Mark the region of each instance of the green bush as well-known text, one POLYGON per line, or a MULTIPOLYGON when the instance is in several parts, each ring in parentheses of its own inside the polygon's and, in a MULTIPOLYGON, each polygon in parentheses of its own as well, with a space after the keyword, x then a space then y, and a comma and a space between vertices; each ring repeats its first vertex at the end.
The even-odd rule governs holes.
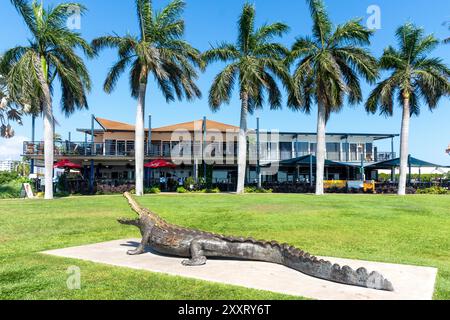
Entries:
POLYGON ((211 189, 207 189, 206 188, 205 193, 209 193, 211 194, 215 193, 219 193, 222 191, 218 188, 215 188, 211 189))
POLYGON ((439 195, 450 194, 449 190, 446 189, 441 187, 430 187, 432 188, 422 189, 417 190, 417 194, 432 194, 439 195))
POLYGON ((184 180, 184 184, 183 186, 186 190, 190 190, 191 188, 192 185, 195 190, 196 186, 196 182, 194 178, 193 177, 189 177, 184 180))
POLYGON ((188 189, 187 191, 186 188, 182 187, 178 187, 177 189, 177 193, 184 194, 184 193, 188 193, 188 189))
POLYGON ((20 178, 19 174, 16 172, 0 172, 0 185, 4 185, 9 183, 20 178))
POLYGON ((19 198, 21 193, 22 185, 22 183, 18 181, 10 181, 10 182, 0 185, 0 199, 6 199, 19 198))
POLYGON ((157 194, 161 193, 161 191, 159 187, 153 187, 149 189, 148 192, 150 194, 157 194))
POLYGON ((245 189, 245 193, 273 193, 273 191, 272 189, 268 189, 253 187, 246 187, 245 189))

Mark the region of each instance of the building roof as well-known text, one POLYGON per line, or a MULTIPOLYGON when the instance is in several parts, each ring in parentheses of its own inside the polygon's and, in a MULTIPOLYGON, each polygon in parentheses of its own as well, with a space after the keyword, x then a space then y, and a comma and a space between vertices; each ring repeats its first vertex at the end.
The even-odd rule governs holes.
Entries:
MULTIPOLYGON (((198 131, 202 131, 203 120, 194 121, 176 124, 157 128, 152 128, 152 132, 173 132, 177 130, 186 130, 190 132, 198 131)), ((128 132, 134 132, 136 126, 125 123, 96 117, 97 123, 102 127, 103 131, 128 132)), ((218 130, 224 132, 228 130, 234 131, 238 131, 239 127, 234 126, 219 122, 210 120, 206 121, 207 126, 207 130, 218 130)), ((91 129, 77 129, 81 132, 91 133, 91 129)), ((101 131, 95 129, 95 133, 100 133, 101 131)), ((148 131, 148 128, 144 130, 148 131)))
MULTIPOLYGON (((194 121, 177 124, 158 128, 152 129, 152 132, 172 132, 178 130, 186 130, 191 132, 195 131, 202 130, 203 120, 194 121)), ((238 131, 239 127, 234 126, 223 123, 210 120, 207 120, 206 123, 207 130, 218 130, 223 132, 229 130, 234 131, 238 131)))
POLYGON ((98 124, 106 131, 133 131, 135 130, 135 126, 125 123, 110 120, 96 117, 96 120, 98 124))
MULTIPOLYGON (((94 133, 98 134, 105 131, 120 132, 135 132, 135 126, 130 124, 97 117, 95 118, 97 122, 103 130, 95 130, 94 133)), ((198 131, 202 131, 202 127, 203 119, 199 120, 187 122, 165 126, 157 128, 152 128, 152 132, 173 132, 177 130, 186 130, 190 132, 198 131)), ((339 136, 343 140, 349 137, 371 137, 375 140, 381 140, 400 136, 397 134, 384 134, 362 133, 327 133, 326 136, 339 136)), ((211 120, 207 120, 207 131, 218 130, 225 133, 227 130, 238 131, 239 127, 211 120)), ((299 136, 303 135, 308 136, 315 136, 317 133, 309 132, 286 132, 280 131, 280 134, 287 135, 299 136)), ((77 129, 77 131, 89 134, 91 133, 91 129, 77 129)), ((250 129, 249 133, 255 133, 255 130, 250 129)), ((144 130, 148 131, 148 128, 144 130)))
MULTIPOLYGON (((440 167, 444 168, 447 166, 444 166, 432 163, 425 161, 412 157, 410 157, 408 161, 408 166, 412 167, 425 168, 436 168, 440 167)), ((399 167, 400 165, 400 158, 390 160, 381 162, 368 166, 368 168, 381 169, 389 169, 395 167, 399 167)))
MULTIPOLYGON (((297 158, 280 161, 280 165, 291 166, 310 166, 311 164, 315 166, 317 162, 317 158, 313 155, 308 155, 300 157, 297 158)), ((325 160, 325 166, 334 167, 357 167, 356 165, 348 164, 329 160, 325 160)))

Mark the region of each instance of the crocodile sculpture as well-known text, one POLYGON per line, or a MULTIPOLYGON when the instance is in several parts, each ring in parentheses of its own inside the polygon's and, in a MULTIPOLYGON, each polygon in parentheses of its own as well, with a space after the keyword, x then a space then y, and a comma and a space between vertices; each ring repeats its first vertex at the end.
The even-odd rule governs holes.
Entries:
POLYGON ((120 224, 136 226, 142 234, 142 240, 137 249, 128 251, 128 255, 139 255, 145 253, 146 246, 161 254, 180 257, 189 259, 182 262, 186 266, 200 266, 206 264, 207 258, 225 258, 258 261, 280 264, 296 270, 310 276, 338 283, 380 290, 394 291, 392 284, 378 272, 369 273, 365 268, 361 268, 356 271, 347 266, 341 267, 328 261, 321 260, 301 250, 287 244, 280 244, 275 241, 270 242, 241 238, 231 237, 185 228, 170 224, 151 211, 138 205, 129 193, 124 194, 132 209, 139 215, 139 219, 119 219, 120 224))

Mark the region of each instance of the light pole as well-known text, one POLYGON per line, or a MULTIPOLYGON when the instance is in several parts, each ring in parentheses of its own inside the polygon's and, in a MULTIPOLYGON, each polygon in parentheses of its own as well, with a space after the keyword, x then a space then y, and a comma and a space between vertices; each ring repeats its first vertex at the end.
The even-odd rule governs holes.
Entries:
POLYGON ((257 176, 257 183, 258 189, 261 189, 262 187, 262 181, 260 163, 260 119, 261 118, 257 117, 257 132, 256 130, 257 138, 257 166, 256 170, 257 176))

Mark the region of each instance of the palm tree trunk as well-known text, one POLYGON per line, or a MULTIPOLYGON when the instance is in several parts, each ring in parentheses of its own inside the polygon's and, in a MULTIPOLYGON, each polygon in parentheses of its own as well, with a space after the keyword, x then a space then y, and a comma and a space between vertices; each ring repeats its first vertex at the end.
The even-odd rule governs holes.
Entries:
POLYGON ((54 167, 53 169, 54 161, 54 121, 52 109, 52 105, 51 98, 45 97, 43 108, 44 146, 44 152, 45 174, 45 199, 49 200, 53 199, 53 175, 54 167))
POLYGON ((316 195, 324 195, 324 168, 325 164, 326 142, 326 110, 323 104, 319 103, 318 106, 317 136, 317 140, 316 161, 317 159, 316 168, 316 195))
POLYGON ((137 110, 135 132, 135 182, 136 196, 144 196, 144 171, 145 135, 144 122, 145 106, 146 86, 145 82, 140 84, 139 92, 137 110))
POLYGON ((38 73, 39 82, 40 82, 43 94, 42 101, 43 118, 44 138, 44 156, 45 178, 45 200, 52 200, 54 196, 53 193, 54 149, 54 119, 52 107, 52 98, 48 81, 48 65, 46 60, 43 56, 38 59, 40 60, 35 60, 36 69, 42 71, 38 73))
POLYGON ((237 190, 237 194, 243 194, 245 186, 246 167, 247 157, 247 126, 248 104, 248 94, 244 92, 241 95, 241 114, 239 135, 238 148, 238 173, 237 190))
POLYGON ((406 194, 406 189, 408 168, 409 146, 409 138, 410 116, 411 116, 410 109, 410 99, 408 95, 404 95, 404 101, 402 123, 401 133, 400 152, 400 174, 398 190, 398 195, 402 196, 406 194))

